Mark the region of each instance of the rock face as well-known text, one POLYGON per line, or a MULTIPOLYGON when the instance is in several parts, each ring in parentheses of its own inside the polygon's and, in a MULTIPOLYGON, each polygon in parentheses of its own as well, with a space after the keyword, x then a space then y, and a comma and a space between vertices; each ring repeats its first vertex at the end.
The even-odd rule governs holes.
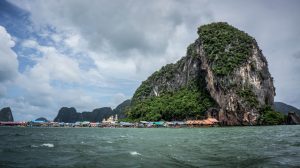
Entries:
POLYGON ((219 120, 225 124, 230 125, 240 125, 255 124, 259 116, 259 109, 267 105, 273 105, 275 93, 275 89, 273 85, 273 81, 268 70, 267 62, 265 58, 262 54, 255 42, 253 42, 252 53, 246 62, 242 64, 239 68, 235 69, 230 75, 224 76, 219 76, 214 74, 212 70, 211 66, 205 56, 205 53, 200 43, 196 42, 197 50, 201 59, 202 65, 201 67, 207 74, 205 78, 207 83, 207 88, 213 98, 218 104, 220 108, 219 115, 219 120), (256 67, 252 67, 253 64, 256 67))
POLYGON ((104 118, 106 119, 113 115, 118 115, 118 118, 124 118, 126 117, 124 111, 127 106, 129 106, 130 102, 130 100, 127 100, 125 101, 116 107, 117 108, 113 110, 109 107, 104 107, 95 109, 91 112, 83 112, 81 113, 77 112, 75 108, 73 107, 69 108, 67 107, 63 107, 59 110, 58 114, 55 118, 54 121, 57 122, 74 123, 77 121, 84 121, 97 122, 101 122, 104 118))
MULTIPOLYGON (((198 29, 199 38, 187 48, 187 55, 180 60, 175 64, 171 64, 164 67, 159 71, 153 74, 138 88, 133 97, 131 108, 128 113, 133 118, 142 118, 150 112, 146 110, 141 113, 136 107, 142 107, 138 104, 148 105, 167 94, 174 95, 183 88, 188 88, 189 91, 201 93, 194 95, 198 98, 193 102, 197 102, 199 109, 195 107, 189 108, 182 108, 181 113, 187 113, 179 118, 184 119, 190 117, 196 117, 203 114, 204 110, 209 117, 211 110, 218 113, 213 115, 224 125, 256 125, 260 115, 260 110, 266 106, 273 106, 275 93, 275 88, 273 84, 273 79, 269 73, 267 60, 263 55, 255 40, 247 34, 225 23, 213 23, 202 26, 198 29), (194 90, 189 86, 194 83, 198 89, 194 90), (188 113, 183 110, 196 111, 192 113, 188 113)), ((162 110, 158 108, 159 114, 162 114, 160 119, 166 119, 163 114, 171 109, 164 109, 162 110)), ((181 102, 177 100, 183 107, 187 106, 189 102, 181 102)), ((158 104, 162 102, 158 101, 158 104)))
POLYGON ((85 121, 96 122, 100 122, 104 119, 102 118, 107 118, 109 116, 113 114, 113 110, 109 107, 104 107, 95 109, 91 112, 86 112, 78 113, 79 115, 79 120, 77 121, 85 121))
POLYGON ((54 122, 60 122, 73 123, 80 120, 77 119, 79 119, 79 115, 74 107, 69 108, 67 107, 62 107, 59 111, 57 116, 55 117, 54 122))
POLYGON ((0 121, 14 121, 12 113, 10 107, 6 107, 2 109, 1 108, 0 115, 0 121))
POLYGON ((298 124, 299 126, 300 122, 300 116, 298 115, 294 112, 289 112, 287 116, 286 124, 294 125, 298 124))

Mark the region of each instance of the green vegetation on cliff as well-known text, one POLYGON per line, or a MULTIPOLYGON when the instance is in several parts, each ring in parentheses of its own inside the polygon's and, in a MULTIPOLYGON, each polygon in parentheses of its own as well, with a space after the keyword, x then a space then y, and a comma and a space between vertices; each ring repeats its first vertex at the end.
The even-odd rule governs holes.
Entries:
POLYGON ((151 93, 152 89, 151 82, 156 80, 163 76, 165 76, 167 80, 173 77, 174 68, 174 64, 168 64, 164 66, 160 69, 161 70, 155 72, 145 81, 143 81, 141 85, 137 89, 134 94, 132 101, 135 102, 144 99, 144 97, 149 95, 151 93))
POLYGON ((274 111, 270 106, 267 106, 261 109, 261 114, 260 119, 259 119, 262 125, 276 125, 283 124, 285 119, 284 115, 282 113, 274 111))
MULTIPOLYGON (((133 102, 132 106, 128 109, 127 114, 130 119, 147 120, 154 121, 165 120, 169 121, 174 120, 180 120, 188 118, 200 118, 204 116, 204 112, 210 107, 214 106, 214 101, 210 98, 209 94, 198 85, 199 81, 197 82, 192 82, 188 85, 180 89, 175 92, 167 92, 163 93, 159 96, 155 96, 146 98, 142 100, 137 100, 133 102)), ((147 81, 140 86, 144 89, 144 85, 147 81)))
POLYGON ((259 103, 256 96, 252 91, 250 88, 244 88, 246 89, 241 89, 237 91, 237 94, 242 98, 244 102, 248 104, 249 106, 253 108, 257 107, 259 103))
POLYGON ((198 28, 198 32, 201 41, 203 45, 204 51, 208 57, 208 59, 213 71, 217 75, 227 75, 232 72, 235 68, 239 67, 243 62, 247 60, 248 56, 250 56, 253 42, 253 38, 248 35, 248 34, 233 27, 228 24, 223 22, 213 23, 202 26, 198 28))
POLYGON ((186 55, 193 56, 191 57, 196 57, 197 55, 196 47, 195 43, 193 43, 188 46, 186 55))

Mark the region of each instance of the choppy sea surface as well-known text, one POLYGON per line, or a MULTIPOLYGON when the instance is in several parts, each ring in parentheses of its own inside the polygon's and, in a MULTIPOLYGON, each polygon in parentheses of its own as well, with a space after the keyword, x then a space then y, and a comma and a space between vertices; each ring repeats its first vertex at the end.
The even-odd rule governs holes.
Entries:
POLYGON ((88 168, 99 167, 168 167, 172 168, 177 167, 285 167, 300 167, 300 126, 275 126, 253 127, 228 127, 206 128, 181 128, 177 129, 167 128, 99 128, 32 128, 0 127, 0 168, 12 167, 17 168, 30 167, 53 167, 57 168, 62 167, 84 167, 88 168))

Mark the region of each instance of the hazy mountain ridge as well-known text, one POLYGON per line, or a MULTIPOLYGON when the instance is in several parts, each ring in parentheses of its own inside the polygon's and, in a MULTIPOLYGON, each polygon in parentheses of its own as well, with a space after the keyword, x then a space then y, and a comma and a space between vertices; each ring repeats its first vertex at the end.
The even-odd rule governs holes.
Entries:
POLYGON ((282 113, 286 115, 290 112, 294 112, 298 115, 300 116, 300 109, 299 109, 295 107, 282 102, 274 102, 274 106, 275 110, 282 113))
POLYGON ((95 109, 91 112, 82 112, 82 113, 75 111, 77 110, 73 107, 67 108, 69 107, 62 107, 59 111, 57 115, 54 120, 56 122, 60 122, 73 123, 77 121, 84 121, 97 122, 101 122, 104 118, 106 119, 111 116, 117 114, 119 119, 125 118, 126 116, 124 111, 126 107, 130 104, 130 100, 126 100, 115 108, 115 109, 112 110, 111 107, 104 107, 95 109))

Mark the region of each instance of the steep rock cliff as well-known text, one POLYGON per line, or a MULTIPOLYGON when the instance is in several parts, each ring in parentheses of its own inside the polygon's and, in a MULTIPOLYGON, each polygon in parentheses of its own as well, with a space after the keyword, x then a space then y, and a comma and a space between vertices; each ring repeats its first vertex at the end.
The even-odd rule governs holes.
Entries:
POLYGON ((215 24, 206 25, 199 28, 198 33, 200 37, 194 44, 197 55, 201 58, 201 67, 206 73, 207 88, 213 98, 218 104, 220 108, 219 115, 219 120, 229 125, 250 124, 255 124, 260 115, 259 110, 267 106, 273 106, 275 93, 275 88, 273 84, 273 79, 268 70, 268 64, 266 58, 264 57, 255 40, 247 34, 234 28, 226 23, 213 23, 215 24), (220 44, 223 45, 219 51, 213 47, 220 44))
POLYGON ((79 121, 80 121, 79 118, 80 118, 79 115, 74 107, 69 108, 67 107, 62 107, 59 111, 57 116, 55 117, 54 121, 57 122, 76 123, 74 122, 79 121))
POLYGON ((296 114, 298 113, 293 112, 289 112, 287 116, 286 123, 286 124, 293 125, 297 125, 295 124, 299 125, 300 123, 300 116, 298 115, 296 114))
POLYGON ((12 113, 10 107, 4 107, 6 108, 2 108, 0 112, 0 121, 14 121, 12 113))
POLYGON ((244 32, 237 29, 225 23, 214 23, 202 26, 198 30, 199 38, 187 48, 187 55, 180 60, 175 64, 171 64, 164 66, 161 70, 154 73, 145 81, 141 85, 135 92, 130 110, 128 111, 129 117, 134 118, 159 120, 160 119, 175 119, 198 118, 204 114, 211 115, 210 111, 217 111, 216 118, 225 125, 251 125, 256 124, 260 116, 260 110, 267 106, 273 106, 275 91, 272 78, 268 70, 268 64, 266 60, 254 39, 244 32), (184 89, 186 94, 180 94, 184 89), (189 100, 182 100, 187 96, 189 100), (178 112, 177 108, 181 109, 178 112))

